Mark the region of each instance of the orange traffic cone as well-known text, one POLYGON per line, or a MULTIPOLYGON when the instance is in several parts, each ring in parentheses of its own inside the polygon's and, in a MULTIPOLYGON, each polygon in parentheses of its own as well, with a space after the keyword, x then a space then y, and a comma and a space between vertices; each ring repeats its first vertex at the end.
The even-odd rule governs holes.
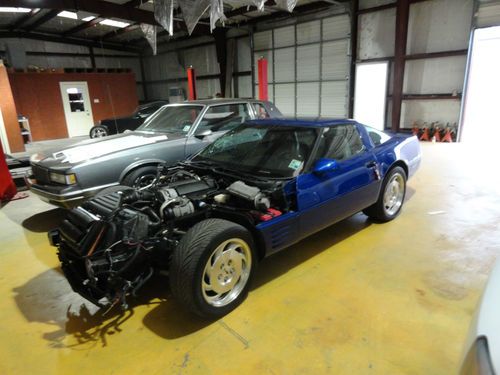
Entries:
POLYGON ((428 128, 424 128, 423 131, 422 135, 420 137, 420 141, 429 141, 430 139, 429 135, 429 131, 428 128))
POLYGON ((451 143, 453 142, 450 128, 446 128, 446 131, 444 136, 442 137, 441 142, 447 142, 451 143))
POLYGON ((436 142, 441 142, 441 138, 440 131, 439 127, 437 127, 436 126, 435 131, 433 135, 433 139, 434 138, 436 142))

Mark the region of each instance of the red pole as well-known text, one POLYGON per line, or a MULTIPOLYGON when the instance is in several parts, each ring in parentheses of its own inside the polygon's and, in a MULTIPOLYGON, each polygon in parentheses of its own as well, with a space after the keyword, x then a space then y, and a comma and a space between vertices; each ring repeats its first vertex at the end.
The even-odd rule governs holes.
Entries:
POLYGON ((187 69, 188 85, 188 91, 189 91, 188 95, 188 99, 191 100, 195 100, 197 99, 196 88, 196 77, 194 68, 190 67, 187 69))
POLYGON ((9 171, 5 158, 5 155, 0 141, 0 201, 9 200, 15 196, 17 192, 16 186, 9 171))
POLYGON ((262 100, 268 100, 268 72, 267 67, 268 69, 267 59, 261 57, 258 61, 258 73, 259 95, 259 99, 262 100))

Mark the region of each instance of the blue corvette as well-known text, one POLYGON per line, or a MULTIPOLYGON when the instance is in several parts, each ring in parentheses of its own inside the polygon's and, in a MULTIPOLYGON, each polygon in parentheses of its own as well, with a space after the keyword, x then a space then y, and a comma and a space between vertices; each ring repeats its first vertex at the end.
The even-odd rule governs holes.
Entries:
POLYGON ((51 243, 57 247, 63 271, 74 290, 97 305, 111 307, 118 304, 127 309, 127 296, 136 294, 157 270, 168 271, 172 295, 187 309, 200 316, 216 318, 228 313, 242 302, 247 294, 255 264, 265 257, 283 249, 318 231, 360 211, 377 221, 384 222, 394 219, 401 211, 405 196, 406 182, 419 167, 421 155, 417 138, 384 133, 350 120, 303 120, 269 119, 248 122, 235 128, 186 161, 174 166, 159 167, 155 180, 148 186, 138 189, 121 186, 109 188, 70 212, 61 227, 48 233, 51 243))

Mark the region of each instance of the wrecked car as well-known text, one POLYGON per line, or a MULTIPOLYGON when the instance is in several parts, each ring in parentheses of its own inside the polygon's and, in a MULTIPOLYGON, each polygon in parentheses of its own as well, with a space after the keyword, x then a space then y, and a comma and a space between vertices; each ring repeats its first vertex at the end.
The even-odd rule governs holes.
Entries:
POLYGON ((188 310, 203 317, 215 318, 223 316, 240 304, 247 295, 256 264, 264 258, 285 248, 318 231, 360 211, 380 222, 392 220, 400 213, 404 202, 407 181, 420 165, 420 147, 416 136, 390 135, 349 120, 302 120, 269 119, 248 122, 231 130, 191 158, 174 166, 161 166, 154 181, 142 188, 113 187, 72 210, 59 228, 48 233, 51 243, 56 246, 63 271, 73 289, 95 304, 110 307, 117 305, 127 308, 127 296, 136 295, 156 271, 167 271, 172 295, 188 310))

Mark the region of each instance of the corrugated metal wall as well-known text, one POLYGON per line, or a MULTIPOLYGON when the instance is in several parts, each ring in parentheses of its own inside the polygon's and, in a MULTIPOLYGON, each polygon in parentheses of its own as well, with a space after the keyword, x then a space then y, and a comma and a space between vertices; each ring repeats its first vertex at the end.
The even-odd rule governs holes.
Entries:
MULTIPOLYGON (((15 38, 0 39, 0 51, 7 51, 7 44, 15 44, 17 48, 23 48, 26 55, 26 62, 28 67, 51 68, 82 68, 91 69, 92 65, 89 48, 85 46, 57 43, 53 42, 36 40, 15 38), (80 54, 83 56, 66 56, 63 54, 80 54), (30 54, 31 53, 39 53, 38 55, 30 54), (56 54, 61 52, 61 56, 56 54), (46 53, 49 55, 42 55, 46 53)), ((144 96, 142 91, 141 80, 140 60, 138 55, 131 53, 98 48, 94 48, 96 68, 102 69, 121 68, 131 69, 136 78, 137 83, 137 91, 139 100, 144 100, 144 96), (117 57, 111 57, 108 55, 114 55, 117 57)))
MULTIPOLYGON (((348 111, 348 88, 350 55, 349 51, 350 41, 350 17, 346 14, 337 15, 258 32, 254 33, 253 40, 254 49, 253 58, 254 68, 257 72, 257 60, 262 57, 268 59, 269 97, 285 115, 294 116, 312 116, 347 117, 348 111)), ((253 84, 257 85, 257 73, 253 84)))
POLYGON ((220 73, 216 53, 215 44, 200 45, 202 46, 185 47, 181 45, 177 46, 177 50, 168 52, 163 52, 155 56, 149 56, 144 59, 145 84, 149 100, 168 99, 168 93, 170 88, 183 88, 187 96, 187 76, 186 69, 191 66, 195 69, 197 80, 197 90, 198 98, 207 98, 212 97, 217 93, 221 91, 218 77, 212 77, 220 73))

